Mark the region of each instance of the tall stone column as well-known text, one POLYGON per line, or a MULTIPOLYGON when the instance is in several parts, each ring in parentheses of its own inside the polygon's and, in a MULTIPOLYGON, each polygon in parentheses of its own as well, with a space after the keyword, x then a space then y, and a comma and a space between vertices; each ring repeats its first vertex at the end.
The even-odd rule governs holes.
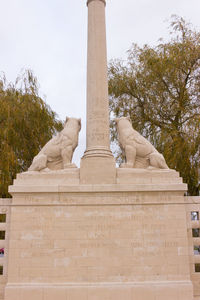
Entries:
POLYGON ((88 10, 88 47, 87 70, 87 125, 86 150, 81 161, 80 174, 81 183, 115 183, 116 171, 114 158, 110 150, 109 115, 108 91, 107 70, 106 32, 105 19, 105 10, 106 0, 87 0, 88 10))

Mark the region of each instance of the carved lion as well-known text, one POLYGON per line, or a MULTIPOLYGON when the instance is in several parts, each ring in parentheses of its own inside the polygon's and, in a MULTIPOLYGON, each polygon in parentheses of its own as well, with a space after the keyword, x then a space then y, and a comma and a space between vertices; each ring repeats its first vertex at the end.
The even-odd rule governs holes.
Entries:
POLYGON ((71 163, 72 159, 73 153, 78 144, 78 140, 79 132, 81 128, 81 119, 71 118, 66 118, 66 123, 65 121, 64 129, 60 132, 48 142, 34 158, 32 163, 29 169, 29 171, 53 170, 66 169, 66 168, 77 167, 71 163))
POLYGON ((164 169, 169 169, 162 154, 159 153, 150 142, 141 135, 135 130, 133 128, 129 117, 122 117, 114 120, 116 121, 120 146, 125 153, 126 159, 126 163, 121 165, 121 167, 134 168, 146 168, 150 166, 157 168, 164 169))

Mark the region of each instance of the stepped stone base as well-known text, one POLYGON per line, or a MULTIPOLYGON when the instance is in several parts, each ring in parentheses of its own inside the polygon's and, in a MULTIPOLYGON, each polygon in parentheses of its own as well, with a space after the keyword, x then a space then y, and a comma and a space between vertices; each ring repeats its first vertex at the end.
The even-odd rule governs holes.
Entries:
POLYGON ((184 196, 187 187, 182 182, 177 172, 170 170, 132 170, 116 169, 118 184, 86 185, 79 183, 79 170, 74 169, 65 174, 53 173, 40 174, 32 173, 19 174, 10 191, 13 195, 11 216, 8 273, 8 282, 6 287, 5 300, 120 300, 193 300, 192 284, 190 278, 187 231, 184 196))

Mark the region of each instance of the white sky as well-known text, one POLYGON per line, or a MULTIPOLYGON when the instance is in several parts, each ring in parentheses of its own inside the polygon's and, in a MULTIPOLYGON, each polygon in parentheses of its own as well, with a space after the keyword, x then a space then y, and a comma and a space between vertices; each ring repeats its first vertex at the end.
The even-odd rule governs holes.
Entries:
MULTIPOLYGON (((86 103, 86 70, 87 24, 87 13, 86 0, 0 0, 0 71, 4 72, 9 81, 14 81, 22 69, 32 68, 40 84, 40 93, 45 96, 46 101, 62 120, 67 116, 82 118, 82 128, 79 140, 79 146, 74 155, 74 161, 78 164, 85 148, 85 123, 86 115, 85 111, 86 103)), ((155 44, 160 37, 168 38, 168 21, 172 14, 176 14, 191 22, 196 28, 200 30, 200 0, 107 0, 106 12, 107 18, 107 36, 108 60, 112 58, 126 58, 126 52, 133 42, 141 45, 146 44, 155 44)))

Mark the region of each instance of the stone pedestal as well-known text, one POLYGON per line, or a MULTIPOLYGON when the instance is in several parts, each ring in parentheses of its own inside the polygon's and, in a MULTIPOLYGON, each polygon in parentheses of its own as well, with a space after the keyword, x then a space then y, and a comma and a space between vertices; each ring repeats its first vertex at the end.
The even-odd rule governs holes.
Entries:
POLYGON ((81 161, 80 170, 80 183, 83 184, 112 184, 116 183, 116 173, 115 162, 114 158, 109 155, 108 156, 104 155, 99 155, 98 153, 96 157, 93 153, 91 157, 87 156, 84 156, 81 161))
POLYGON ((84 185, 79 183, 79 170, 71 170, 66 173, 57 172, 48 174, 19 174, 10 191, 13 195, 11 216, 8 273, 8 281, 5 294, 5 300, 120 300, 193 300, 193 294, 189 268, 187 231, 185 209, 183 195, 187 187, 175 171, 167 170, 133 170, 117 169, 117 184, 93 185, 84 185))

